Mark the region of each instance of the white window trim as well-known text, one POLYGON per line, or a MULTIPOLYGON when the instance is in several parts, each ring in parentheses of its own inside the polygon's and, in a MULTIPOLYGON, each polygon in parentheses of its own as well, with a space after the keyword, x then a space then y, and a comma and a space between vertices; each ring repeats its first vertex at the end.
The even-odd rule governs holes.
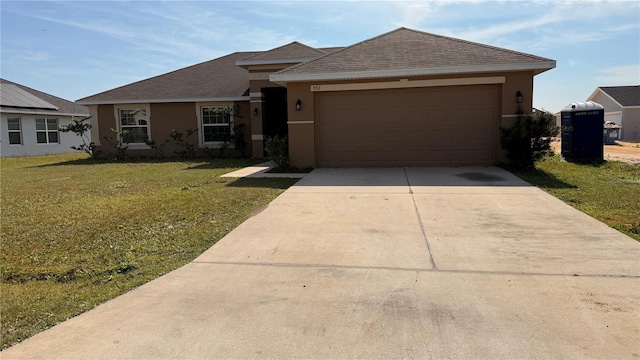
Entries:
MULTIPOLYGON (((202 116, 202 109, 209 107, 234 107, 235 104, 232 102, 203 102, 201 103, 196 103, 195 107, 198 126, 198 139, 200 148, 217 148, 221 146, 224 142, 220 141, 210 142, 204 142, 204 126, 202 116)), ((234 115, 231 115, 230 118, 231 134, 233 134, 233 127, 235 119, 234 115)), ((228 148, 235 148, 234 144, 230 143, 228 148)))
MULTIPOLYGON (((133 103, 120 106, 114 106, 114 115, 116 124, 116 128, 119 133, 122 132, 122 128, 120 118, 120 110, 145 109, 147 116, 147 131, 148 139, 152 140, 152 126, 150 106, 148 103, 133 103)), ((128 149, 150 149, 151 147, 144 143, 127 143, 128 149)), ((121 141, 120 137, 118 135, 118 141, 121 141)))
POLYGON ((11 144, 10 140, 10 136, 8 139, 9 146, 23 146, 24 144, 22 130, 23 130, 21 117, 7 117, 7 129, 8 137, 10 133, 18 132, 20 136, 20 143, 18 144, 11 144), (9 126, 9 120, 14 120, 12 119, 17 119, 18 121, 19 130, 10 130, 8 124, 9 126))
POLYGON ((35 120, 36 146, 41 146, 56 145, 61 144, 60 131, 59 129, 60 123, 59 119, 55 117, 36 117, 35 120), (38 142, 37 139, 37 133, 39 132, 43 132, 43 130, 38 130, 37 127, 37 120, 41 120, 42 119, 46 120, 45 121, 45 129, 44 131, 46 135, 47 142, 43 143, 38 142), (50 142, 49 139, 49 132, 52 131, 48 129, 48 120, 56 120, 56 129, 58 141, 56 142, 50 142))

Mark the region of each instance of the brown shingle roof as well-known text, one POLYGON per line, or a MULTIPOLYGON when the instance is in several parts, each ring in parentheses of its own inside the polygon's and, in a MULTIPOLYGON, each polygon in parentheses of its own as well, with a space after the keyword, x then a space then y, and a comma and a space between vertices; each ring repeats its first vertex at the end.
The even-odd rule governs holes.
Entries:
POLYGON ((611 87, 598 87, 603 91, 623 106, 640 106, 640 86, 615 86, 611 87))
POLYGON ((327 54, 332 53, 337 51, 340 50, 344 49, 346 47, 326 47, 324 48, 319 48, 317 49, 327 54))
POLYGON ((360 73, 357 77, 365 77, 367 72, 378 73, 389 71, 403 71, 410 75, 419 75, 423 74, 485 71, 507 70, 510 66, 515 70, 527 68, 545 71, 555 66, 555 61, 532 55, 472 42, 403 28, 395 30, 310 61, 290 67, 272 75, 272 81, 287 81, 304 80, 300 75, 343 74, 349 79, 349 73, 360 73))
POLYGON ((249 62, 253 62, 273 60, 296 59, 300 59, 304 58, 309 59, 318 57, 327 54, 321 51, 298 42, 293 42, 283 46, 275 48, 271 50, 254 55, 244 59, 239 63, 249 62))
POLYGON ((47 103, 51 104, 58 108, 57 110, 51 109, 29 109, 6 106, 2 106, 1 108, 3 112, 17 111, 26 112, 34 114, 61 114, 77 116, 88 116, 89 114, 87 107, 76 104, 72 102, 32 88, 4 79, 0 79, 0 87, 3 84, 9 84, 15 86, 24 91, 38 98, 43 100, 47 103))
POLYGON ((101 104, 125 102, 157 102, 216 99, 233 98, 248 96, 249 81, 247 69, 236 66, 236 61, 258 54, 260 52, 237 52, 229 55, 174 71, 77 100, 78 104, 101 104))

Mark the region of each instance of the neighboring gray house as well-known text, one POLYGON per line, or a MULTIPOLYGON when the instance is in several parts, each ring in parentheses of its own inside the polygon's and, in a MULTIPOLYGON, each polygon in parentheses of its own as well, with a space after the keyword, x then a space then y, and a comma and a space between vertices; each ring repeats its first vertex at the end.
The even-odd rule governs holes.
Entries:
POLYGON ((81 141, 78 136, 72 133, 63 133, 58 130, 60 125, 68 125, 73 117, 84 117, 89 116, 88 108, 60 98, 4 79, 0 79, 0 144, 0 157, 35 156, 77 152, 69 147, 76 145, 81 145, 81 141))
POLYGON ((619 140, 640 140, 640 85, 634 86, 623 86, 599 87, 588 97, 587 101, 593 101, 602 105, 605 110, 605 121, 612 121, 622 126, 621 132, 619 140))

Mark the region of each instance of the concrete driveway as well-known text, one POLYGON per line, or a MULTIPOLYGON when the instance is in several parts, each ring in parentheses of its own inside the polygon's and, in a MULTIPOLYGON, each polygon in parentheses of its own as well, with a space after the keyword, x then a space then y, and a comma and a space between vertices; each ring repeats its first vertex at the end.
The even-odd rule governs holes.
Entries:
POLYGON ((20 358, 106 359, 244 358, 640 358, 640 244, 498 168, 385 168, 381 169, 316 169, 190 264, 40 334, 1 353, 2 360, 20 358))

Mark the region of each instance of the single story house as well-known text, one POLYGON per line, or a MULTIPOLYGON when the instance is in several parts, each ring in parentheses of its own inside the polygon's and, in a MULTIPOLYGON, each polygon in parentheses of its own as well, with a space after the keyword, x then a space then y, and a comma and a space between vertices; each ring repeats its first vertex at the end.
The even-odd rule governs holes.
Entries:
POLYGON ((592 94, 588 97, 587 101, 593 101, 602 105, 605 108, 604 121, 612 121, 622 126, 619 138, 621 140, 640 140, 640 85, 634 86, 622 86, 600 87, 596 88, 592 94))
POLYGON ((533 76, 556 67, 556 61, 515 51, 404 28, 400 28, 344 48, 314 48, 295 42, 268 51, 254 52, 239 52, 81 99, 76 103, 88 106, 95 122, 93 140, 97 143, 113 129, 133 131, 140 136, 136 143, 131 143, 129 149, 149 149, 141 140, 147 138, 160 141, 167 138, 172 130, 198 129, 198 145, 203 148, 220 146, 220 136, 230 131, 229 123, 242 123, 254 157, 264 157, 264 140, 271 135, 288 136, 291 165, 298 167, 390 166, 440 166, 491 165, 505 159, 499 143, 499 127, 512 124, 519 111, 532 112, 533 76), (242 117, 213 115, 212 110, 221 106, 238 106, 242 117))
POLYGON ((78 145, 82 143, 78 136, 73 133, 63 133, 59 131, 59 126, 70 125, 72 117, 85 117, 89 116, 88 108, 63 99, 7 80, 0 78, 0 127, 1 131, 0 138, 1 147, 0 152, 0 157, 34 156, 78 152, 69 147, 78 145))

